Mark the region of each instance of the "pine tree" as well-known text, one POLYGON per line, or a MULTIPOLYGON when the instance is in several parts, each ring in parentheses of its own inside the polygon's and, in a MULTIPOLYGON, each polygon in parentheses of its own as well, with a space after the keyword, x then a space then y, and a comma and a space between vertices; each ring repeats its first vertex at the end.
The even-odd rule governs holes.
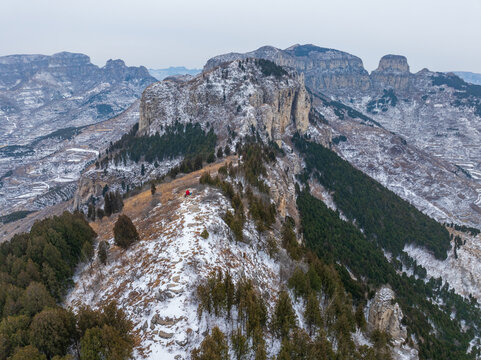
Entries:
POLYGON ((366 326, 366 320, 364 315, 363 308, 362 304, 359 304, 356 309, 355 316, 356 323, 358 327, 362 330, 365 330, 366 326))
POLYGON ((53 307, 55 304, 55 300, 51 296, 44 285, 40 283, 36 282, 31 282, 25 290, 21 296, 18 301, 22 309, 22 312, 30 316, 33 316, 47 307, 53 307))
POLYGON ((247 339, 243 334, 241 328, 237 328, 233 333, 231 336, 231 339, 232 347, 236 360, 240 360, 245 359, 246 356, 248 352, 248 343, 247 339))
POLYGON ((10 358, 8 359, 15 360, 45 360, 47 359, 45 355, 40 353, 38 349, 35 347, 31 345, 27 345, 27 346, 19 348, 16 349, 14 355, 10 358))
POLYGON ((152 196, 155 195, 156 189, 155 183, 153 181, 151 184, 151 192, 152 196))
POLYGON ((226 304, 227 318, 230 319, 231 313, 231 309, 234 304, 235 298, 235 285, 233 284, 232 277, 228 271, 224 279, 224 284, 226 299, 226 304))
POLYGON ((106 216, 109 217, 110 217, 113 212, 113 207, 111 193, 109 192, 104 195, 104 211, 106 216))
POLYGON ((298 267, 296 267, 293 274, 289 280, 288 283, 289 288, 293 289, 294 295, 296 299, 299 297, 306 297, 309 291, 309 281, 307 277, 303 271, 298 267))
POLYGON ((81 257, 82 261, 89 262, 89 264, 92 260, 94 253, 94 249, 91 243, 91 242, 88 242, 88 241, 83 244, 81 252, 81 257))
POLYGON ((229 359, 227 342, 224 335, 220 329, 216 325, 212 330, 211 334, 206 336, 202 342, 199 348, 194 349, 191 354, 192 360, 227 360, 229 359))
POLYGON ((315 293, 311 292, 307 298, 304 316, 306 322, 309 330, 309 334, 312 336, 314 328, 320 326, 322 320, 319 306, 319 302, 315 293))
POLYGON ((209 154, 206 161, 208 162, 206 163, 213 163, 215 160, 215 156, 213 152, 211 153, 209 153, 209 154))
POLYGON ((51 358, 56 355, 61 355, 65 354, 68 348, 72 343, 75 336, 75 320, 74 315, 65 309, 59 308, 52 309, 47 308, 36 315, 33 319, 29 329, 30 340, 31 344, 35 346, 49 358, 51 358))
POLYGON ((99 207, 98 209, 97 207, 96 213, 97 211, 97 216, 99 220, 102 220, 105 215, 105 213, 103 209, 99 207))
POLYGON ((93 204, 89 204, 88 207, 87 217, 93 221, 95 221, 96 214, 95 211, 95 206, 93 204))
POLYGON ((197 155, 194 161, 194 170, 198 170, 202 169, 203 161, 202 157, 201 155, 197 155))
POLYGON ((297 317, 293 309, 291 301, 289 296, 287 292, 283 290, 279 293, 279 297, 274 310, 272 321, 272 328, 274 332, 278 337, 283 338, 287 337, 292 329, 296 327, 297 317))

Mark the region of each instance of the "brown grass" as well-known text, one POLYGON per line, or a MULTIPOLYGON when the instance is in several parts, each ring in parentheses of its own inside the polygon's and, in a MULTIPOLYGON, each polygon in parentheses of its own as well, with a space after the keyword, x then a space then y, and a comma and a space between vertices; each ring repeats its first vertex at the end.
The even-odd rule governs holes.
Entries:
MULTIPOLYGON (((178 218, 177 210, 184 199, 185 192, 188 188, 193 194, 189 196, 196 196, 196 189, 198 188, 200 176, 205 172, 213 174, 217 173, 218 169, 230 162, 237 159, 237 156, 230 156, 219 162, 207 165, 202 169, 182 176, 165 183, 158 184, 156 194, 152 196, 150 189, 144 191, 125 200, 124 207, 122 213, 130 217, 137 228, 141 239, 146 241, 152 238, 154 234, 158 234, 161 227, 159 220, 165 218, 170 222, 178 218), (160 202, 160 206, 156 207, 160 202)), ((107 240, 113 237, 113 226, 118 216, 117 214, 107 218, 108 217, 90 223, 91 227, 96 231, 99 236, 99 240, 107 240)))

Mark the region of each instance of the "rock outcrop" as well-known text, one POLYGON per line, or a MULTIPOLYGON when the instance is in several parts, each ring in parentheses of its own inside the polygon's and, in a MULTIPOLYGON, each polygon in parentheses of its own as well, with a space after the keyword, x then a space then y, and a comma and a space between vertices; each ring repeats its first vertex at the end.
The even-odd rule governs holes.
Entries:
POLYGON ((381 58, 378 68, 371 73, 371 78, 373 87, 381 91, 385 89, 393 89, 399 91, 404 91, 408 88, 411 75, 406 57, 398 55, 386 55, 381 58))
POLYGON ((224 63, 187 81, 173 78, 152 85, 145 90, 141 100, 140 111, 139 134, 147 134, 162 133, 163 126, 179 122, 183 123, 198 122, 205 126, 212 125, 221 140, 235 133, 242 136, 252 134, 252 128, 265 138, 280 143, 281 138, 289 130, 305 133, 309 123, 309 114, 311 107, 310 97, 304 86, 304 77, 293 73, 288 73, 271 62, 262 64, 252 58, 224 63))
POLYGON ((308 45, 295 45, 284 50, 279 49, 269 46, 262 47, 254 51, 243 54, 233 53, 217 56, 209 60, 205 65, 204 70, 209 70, 219 65, 224 62, 240 59, 251 58, 262 58, 272 61, 281 66, 290 67, 299 72, 304 73, 305 77, 306 86, 313 90, 328 93, 333 93, 342 92, 347 89, 353 88, 359 88, 363 90, 368 90, 371 86, 368 72, 364 69, 363 64, 361 59, 348 53, 333 49, 318 47, 310 44, 308 45))
POLYGON ((401 324, 403 313, 399 305, 394 302, 395 296, 394 292, 389 287, 382 287, 377 292, 374 298, 371 302, 368 309, 368 331, 380 330, 385 332, 391 336, 392 354, 392 358, 396 360, 419 360, 419 355, 417 349, 408 345, 406 341, 408 336, 406 327, 401 324))
POLYGON ((403 317, 403 313, 399 305, 393 302, 395 298, 394 292, 389 287, 382 287, 376 294, 369 307, 368 320, 368 326, 370 331, 377 330, 385 331, 391 336, 394 341, 403 342, 407 336, 406 328, 401 325, 401 322, 403 317))
POLYGON ((345 52, 333 49, 318 47, 310 44, 304 45, 298 44, 283 50, 268 46, 262 47, 254 51, 242 54, 238 53, 231 53, 217 56, 207 61, 204 70, 208 70, 224 62, 252 57, 270 60, 279 65, 292 68, 305 75, 306 86, 314 91, 333 96, 345 96, 355 94, 363 94, 380 93, 387 88, 399 91, 404 91, 408 89, 412 75, 409 71, 407 60, 404 56, 394 55, 387 55, 381 58, 378 68, 370 74, 366 71, 360 58, 345 52))

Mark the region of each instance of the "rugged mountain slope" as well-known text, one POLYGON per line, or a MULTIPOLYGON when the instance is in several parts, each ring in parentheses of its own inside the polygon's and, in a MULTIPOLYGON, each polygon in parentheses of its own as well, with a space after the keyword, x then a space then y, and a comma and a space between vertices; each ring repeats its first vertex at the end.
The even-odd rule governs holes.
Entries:
POLYGON ((205 72, 189 81, 167 81, 154 84, 144 91, 141 103, 139 129, 139 134, 153 134, 157 131, 162 131, 161 126, 172 124, 176 121, 183 123, 194 121, 201 123, 210 122, 220 137, 228 136, 227 128, 241 135, 249 133, 251 127, 265 131, 269 140, 278 141, 285 132, 286 127, 293 123, 302 134, 307 130, 310 104, 302 78, 294 79, 283 70, 272 63, 262 62, 258 65, 248 59, 243 61, 235 61, 205 72))
POLYGON ((264 47, 246 54, 237 54, 233 53, 214 57, 207 62, 205 70, 224 61, 239 58, 252 57, 268 59, 284 66, 289 66, 305 74, 307 87, 316 92, 333 97, 371 117, 389 130, 401 135, 409 142, 437 157, 447 161, 467 173, 475 180, 479 180, 481 168, 481 150, 479 142, 481 115, 479 111, 481 100, 480 89, 474 85, 468 85, 454 75, 432 72, 425 69, 415 74, 410 73, 407 60, 404 56, 390 55, 384 56, 380 61, 378 68, 369 75, 364 69, 361 60, 349 54, 330 49, 321 48, 311 45, 296 45, 284 50, 269 47, 264 47))
MULTIPOLYGON (((266 246, 258 236, 252 223, 247 226, 245 232, 245 243, 236 243, 228 227, 221 217, 231 207, 228 200, 218 190, 199 185, 199 178, 203 170, 158 186, 158 194, 152 196, 149 190, 127 200, 123 212, 132 218, 140 233, 141 242, 125 252, 115 249, 109 253, 108 266, 102 269, 100 264, 96 264, 93 270, 86 267, 67 301, 72 305, 90 304, 95 306, 115 298, 133 318, 142 340, 138 353, 152 359, 175 359, 179 355, 185 359, 192 349, 200 344, 204 332, 217 323, 225 332, 231 325, 207 316, 199 318, 197 312, 196 289, 203 276, 208 276, 211 272, 220 270, 231 273, 237 281, 243 276, 254 280, 256 285, 263 289, 265 296, 272 297, 280 289, 279 265, 266 254, 266 246), (190 189, 194 195, 184 197, 185 189, 190 189), (208 233, 206 239, 201 234, 205 229, 208 233)), ((99 240, 106 240, 113 246, 112 228, 115 218, 101 220, 93 225, 99 233, 99 240)), ((215 172, 225 162, 206 167, 205 171, 215 172)), ((228 160, 235 161, 235 157, 228 160)))
POLYGON ((108 119, 123 111, 137 98, 145 87, 155 81, 144 67, 127 67, 122 60, 109 60, 102 69, 91 63, 87 55, 63 52, 51 56, 37 55, 13 55, 0 58, 0 124, 4 131, 0 135, 0 142, 4 145, 27 145, 36 138, 64 128, 82 126, 108 119))
POLYGON ((0 224, 0 241, 8 239, 18 232, 28 231, 34 221, 50 215, 59 214, 68 208, 74 209, 72 199, 78 188, 78 181, 81 177, 83 171, 96 161, 100 152, 104 152, 111 142, 116 141, 138 121, 139 113, 139 101, 135 101, 131 107, 121 114, 111 119, 89 126, 85 127, 70 139, 62 139, 45 140, 38 144, 37 150, 38 158, 31 159, 24 164, 18 164, 11 173, 0 180, 0 214, 18 214, 24 210, 36 211, 19 222, 0 224))
MULTIPOLYGON (((186 153, 189 149, 186 143, 182 146, 170 144, 167 150, 162 142, 167 140, 159 137, 174 136, 179 126, 190 126, 195 123, 201 126, 196 131, 208 134, 211 130, 217 139, 217 146, 233 152, 236 144, 245 136, 258 136, 267 142, 274 141, 280 145, 282 138, 289 138, 296 130, 304 134, 309 124, 310 100, 304 86, 302 77, 288 74, 285 70, 270 63, 257 64, 252 60, 244 60, 230 63, 186 81, 170 79, 152 85, 145 90, 141 99, 139 124, 134 137, 125 137, 124 143, 114 144, 108 157, 103 158, 95 169, 91 168, 83 175, 81 189, 77 203, 86 203, 91 196, 101 197, 103 186, 108 183, 111 189, 125 189, 127 185, 131 188, 164 175, 173 167, 179 164, 183 156, 196 157, 197 153, 186 153), (129 146, 142 150, 134 153, 143 155, 139 158, 132 156, 134 151, 129 146), (147 160, 143 157, 147 152, 151 154, 147 160)), ((209 150, 215 158, 213 148, 209 150)))
MULTIPOLYGON (((357 180, 341 190, 335 186, 362 175, 345 164, 342 177, 328 180, 321 174, 327 169, 313 168, 312 158, 299 147, 300 141, 314 141, 334 150, 427 213, 438 219, 476 223, 477 219, 472 203, 477 199, 476 184, 449 164, 427 154, 353 109, 320 95, 309 94, 304 88, 302 78, 268 62, 245 59, 225 63, 190 80, 173 79, 152 85, 143 93, 139 126, 110 147, 108 155, 102 156, 96 169, 92 167, 86 172, 76 202, 93 208, 102 206, 102 194, 106 184, 114 191, 137 187, 125 204, 124 212, 130 215, 141 231, 141 241, 123 254, 112 246, 111 263, 102 271, 85 269, 78 277, 78 283, 68 302, 78 307, 84 295, 93 306, 116 296, 135 320, 147 356, 189 357, 191 350, 205 345, 207 332, 217 324, 229 338, 238 324, 247 329, 241 317, 211 308, 217 300, 203 298, 192 269, 212 269, 212 257, 217 259, 217 267, 231 270, 237 287, 241 272, 253 280, 262 295, 267 286, 272 294, 264 294, 268 318, 275 319, 276 308, 287 279, 299 329, 310 330, 304 312, 308 301, 297 266, 305 271, 318 261, 333 267, 328 279, 339 279, 339 298, 349 303, 337 304, 350 323, 337 332, 329 327, 338 321, 324 323, 328 341, 340 356, 368 351, 377 352, 375 358, 386 358, 386 350, 398 359, 432 358, 436 353, 472 358, 477 351, 478 307, 452 292, 438 280, 427 281, 434 273, 419 266, 408 254, 420 259, 412 250, 412 242, 428 247, 442 263, 453 263, 448 230, 368 180, 357 180), (210 158, 221 160, 226 149, 239 157, 206 167, 212 176, 202 176, 202 186, 195 183, 201 172, 184 175, 210 158), (178 150, 166 137, 173 136, 183 145, 193 131, 198 132, 199 154, 178 150), (395 340, 387 350, 372 338, 375 329, 387 330, 395 340), (355 304, 369 322, 368 331, 355 326, 349 314, 355 304), (159 182, 160 195, 152 195, 142 183, 159 182), (359 197, 359 184, 367 184, 366 194, 383 193, 381 197, 359 197), (257 258, 263 258, 265 278, 258 274, 257 258), (270 252, 273 244, 280 248, 280 258, 270 252), (193 191, 194 197, 181 197, 187 188, 193 191), (200 319, 193 315, 198 307, 204 310, 200 319), (366 220, 363 214, 369 214, 378 221, 366 220), (210 144, 211 134, 215 134, 215 148, 210 144), (353 298, 353 303, 343 294, 346 290, 353 298), (388 225, 394 221, 397 225, 392 232, 388 225), (347 190, 358 195, 343 197, 347 190), (376 213, 383 206, 391 211, 376 213), (467 189, 466 198, 459 197, 467 189), (461 211, 454 210, 459 202, 461 211)), ((297 331, 281 343, 271 324, 264 329, 267 354, 294 352, 297 331)), ((103 239, 112 243, 111 230, 114 218, 94 224, 103 239)), ((394 64, 398 59, 387 58, 383 72, 391 71, 395 80, 407 70, 394 64)), ((329 319, 330 290, 323 288, 328 298, 318 298, 322 314, 329 319)), ((320 162, 342 161, 325 149, 315 156, 320 162)), ((454 289, 465 297, 469 295, 464 285, 478 286, 475 278, 462 286, 455 284, 454 289)), ((314 338, 304 337, 306 350, 316 346, 314 338)), ((251 350, 256 351, 257 341, 246 331, 251 350)), ((216 281, 203 278, 202 284, 216 281)), ((228 341, 230 351, 234 352, 233 343, 228 341)), ((388 76, 377 81, 391 81, 388 76)))
POLYGON ((109 60, 105 66, 100 68, 92 64, 87 56, 82 54, 61 53, 50 56, 38 55, 14 55, 0 58, 0 204, 2 216, 18 210, 35 210, 71 197, 81 170, 98 155, 98 151, 103 151, 110 141, 115 140, 136 121, 123 121, 138 109, 128 110, 139 97, 145 87, 155 81, 143 67, 127 67, 122 60, 109 60), (115 116, 127 110, 119 119, 115 116), (112 118, 119 121, 105 121, 112 118))
POLYGON ((428 151, 420 149, 404 138, 359 117, 352 109, 339 107, 338 104, 322 97, 315 97, 313 103, 316 110, 327 120, 328 124, 318 122, 312 131, 313 138, 320 142, 327 142, 332 144, 332 148, 355 166, 363 171, 427 214, 442 222, 451 222, 464 223, 479 227, 480 201, 481 186, 456 166, 435 156, 428 151), (326 139, 326 134, 331 134, 326 139))
MULTIPOLYGON (((170 79, 146 88, 140 103, 139 122, 84 171, 75 198, 76 208, 86 211, 101 239, 110 244, 106 266, 96 257, 80 268, 66 303, 78 310, 85 302, 96 308, 114 298, 134 322, 138 342, 136 358, 209 359, 218 352, 261 359, 273 356, 279 358, 452 359, 474 359, 479 353, 480 309, 466 286, 479 286, 477 277, 453 286, 458 295, 430 268, 423 268, 426 251, 431 251, 439 265, 457 267, 456 258, 473 261, 463 269, 476 269, 476 256, 464 256, 475 242, 450 239, 449 231, 335 155, 335 151, 436 219, 476 224, 477 183, 455 167, 424 152, 355 109, 305 88, 303 76, 266 60, 246 58, 225 62, 191 79, 170 79), (119 210, 130 216, 140 232, 140 240, 125 250, 115 246, 112 231, 119 210), (125 192, 124 206, 119 200, 112 213, 112 195, 125 192)), ((405 58, 390 56, 384 58, 377 73, 368 78, 369 92, 389 84, 397 89, 410 88, 412 79, 405 58)), ((304 46, 286 50, 299 57, 307 57, 304 46)), ((392 100, 392 92, 381 93, 392 100)), ((320 54, 331 52, 315 49, 320 54)))

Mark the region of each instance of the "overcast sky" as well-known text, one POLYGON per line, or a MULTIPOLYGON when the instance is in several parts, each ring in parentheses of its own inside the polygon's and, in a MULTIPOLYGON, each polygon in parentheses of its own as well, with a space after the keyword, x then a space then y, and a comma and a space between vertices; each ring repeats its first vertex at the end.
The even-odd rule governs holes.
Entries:
POLYGON ((426 67, 437 71, 460 70, 481 72, 481 0, 317 0, 236 0, 135 0, 0 0, 0 55, 27 53, 51 54, 61 51, 81 52, 89 55, 94 63, 102 65, 110 58, 121 58, 129 65, 144 65, 151 68, 160 68, 172 66, 202 67, 208 58, 229 51, 246 52, 267 44, 284 48, 296 43, 312 43, 319 46, 339 49, 360 56, 369 72, 376 68, 380 57, 387 53, 407 55, 412 72, 426 67))

